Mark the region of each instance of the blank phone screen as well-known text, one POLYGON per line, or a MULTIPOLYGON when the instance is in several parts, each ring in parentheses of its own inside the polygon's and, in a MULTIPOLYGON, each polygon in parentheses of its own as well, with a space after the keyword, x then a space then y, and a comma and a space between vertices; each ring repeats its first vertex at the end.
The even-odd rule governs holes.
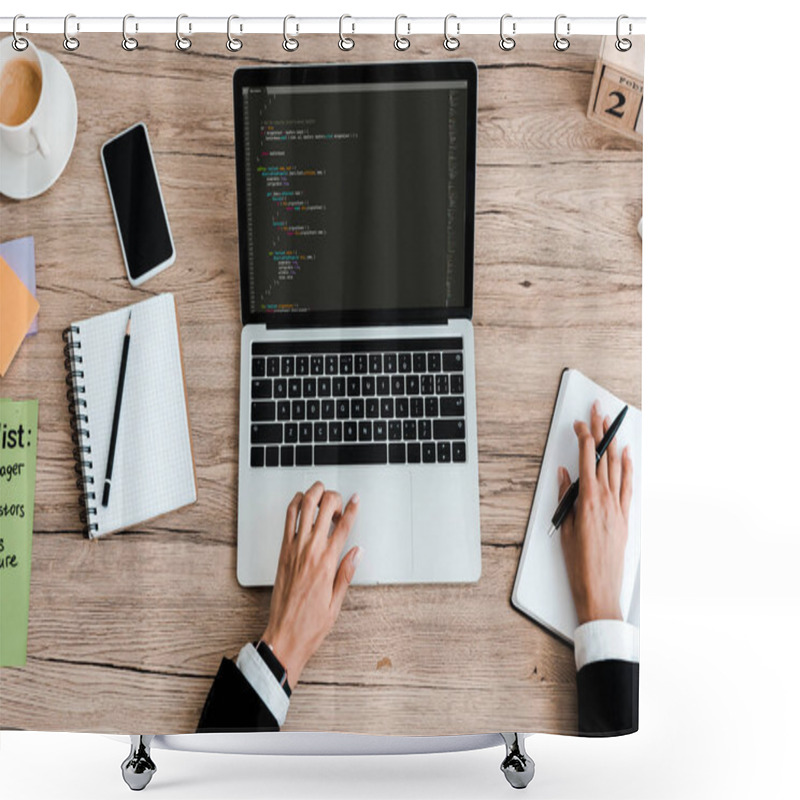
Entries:
POLYGON ((130 277, 136 280, 172 257, 173 251, 168 224, 159 189, 158 181, 149 146, 145 126, 137 125, 128 131, 104 145, 102 155, 106 170, 112 200, 130 277))

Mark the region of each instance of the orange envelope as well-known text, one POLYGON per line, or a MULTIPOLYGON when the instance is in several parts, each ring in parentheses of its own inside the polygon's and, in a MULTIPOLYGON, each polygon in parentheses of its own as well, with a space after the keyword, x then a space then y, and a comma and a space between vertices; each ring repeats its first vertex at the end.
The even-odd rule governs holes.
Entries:
POLYGON ((0 256, 0 376, 4 376, 26 333, 39 309, 39 303, 13 271, 4 259, 0 256))

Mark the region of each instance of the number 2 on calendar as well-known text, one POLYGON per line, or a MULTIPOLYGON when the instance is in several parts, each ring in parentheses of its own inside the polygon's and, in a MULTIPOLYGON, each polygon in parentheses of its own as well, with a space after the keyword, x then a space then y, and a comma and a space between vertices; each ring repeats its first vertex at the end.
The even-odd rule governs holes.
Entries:
POLYGON ((613 91, 609 93, 609 97, 613 97, 617 98, 616 104, 610 107, 605 109, 605 112, 619 118, 623 117, 625 112, 620 109, 625 105, 626 99, 624 94, 618 91, 613 91))

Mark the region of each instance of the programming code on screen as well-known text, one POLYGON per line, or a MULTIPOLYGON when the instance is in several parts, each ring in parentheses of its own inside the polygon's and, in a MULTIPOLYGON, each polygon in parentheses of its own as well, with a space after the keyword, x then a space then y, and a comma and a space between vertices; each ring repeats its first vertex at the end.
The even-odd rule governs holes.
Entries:
POLYGON ((466 171, 467 90, 466 81, 244 88, 244 143, 250 297, 250 312, 276 312, 447 307, 463 305, 466 171))

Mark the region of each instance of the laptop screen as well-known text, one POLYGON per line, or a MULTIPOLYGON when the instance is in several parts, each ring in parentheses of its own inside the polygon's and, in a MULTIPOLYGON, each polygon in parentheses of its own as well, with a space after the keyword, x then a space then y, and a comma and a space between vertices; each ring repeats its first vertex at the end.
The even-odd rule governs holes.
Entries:
POLYGON ((251 320, 277 321, 282 316, 325 319, 394 316, 394 312, 457 311, 471 304, 474 185, 474 87, 465 75, 439 75, 416 64, 414 70, 395 65, 245 70, 284 79, 274 83, 243 82, 237 116, 237 166, 239 171, 240 213, 246 217, 240 228, 243 287, 242 300, 251 320))

